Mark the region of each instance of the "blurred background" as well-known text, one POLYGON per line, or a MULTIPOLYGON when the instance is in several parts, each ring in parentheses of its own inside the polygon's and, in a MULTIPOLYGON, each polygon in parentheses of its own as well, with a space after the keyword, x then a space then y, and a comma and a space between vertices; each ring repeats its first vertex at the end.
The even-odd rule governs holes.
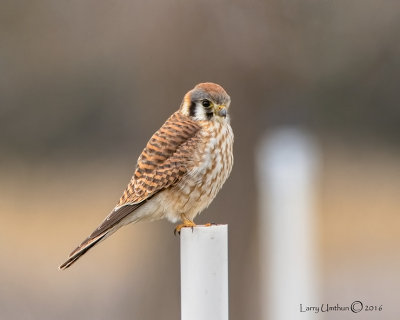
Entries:
POLYGON ((229 224, 230 286, 230 319, 399 319, 400 311, 397 307, 400 288, 400 89, 400 41, 400 3, 395 1, 357 0, 311 1, 234 1, 92 1, 1 1, 0 14, 0 217, 2 226, 0 236, 0 319, 180 319, 179 238, 173 236, 173 225, 165 221, 127 226, 64 272, 56 270, 70 251, 96 227, 114 206, 130 178, 138 156, 148 139, 178 107, 184 94, 199 82, 210 81, 220 83, 232 97, 231 114, 235 138, 235 166, 230 178, 211 206, 196 219, 197 223, 216 222, 229 224), (357 300, 371 306, 383 306, 383 311, 363 312, 357 317, 351 312, 301 313, 301 307, 325 304, 347 306, 357 300))

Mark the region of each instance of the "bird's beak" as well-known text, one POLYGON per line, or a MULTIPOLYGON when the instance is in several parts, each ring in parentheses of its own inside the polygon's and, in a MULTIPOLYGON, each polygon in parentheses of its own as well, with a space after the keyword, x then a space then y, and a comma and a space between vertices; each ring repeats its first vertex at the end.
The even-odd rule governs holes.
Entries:
POLYGON ((225 105, 217 105, 216 108, 216 114, 224 118, 225 118, 227 114, 227 110, 225 105))

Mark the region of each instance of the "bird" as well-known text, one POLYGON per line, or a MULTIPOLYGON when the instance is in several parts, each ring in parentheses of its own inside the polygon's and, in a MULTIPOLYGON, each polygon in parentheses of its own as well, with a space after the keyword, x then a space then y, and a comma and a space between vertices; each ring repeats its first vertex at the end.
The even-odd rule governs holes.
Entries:
POLYGON ((197 226, 193 220, 201 212, 209 206, 229 176, 233 166, 233 148, 234 136, 230 121, 229 111, 231 100, 229 96, 222 86, 211 82, 207 82, 198 84, 185 94, 178 110, 169 117, 159 130, 154 133, 138 158, 135 170, 131 179, 115 207, 97 228, 78 246, 71 252, 67 260, 58 267, 62 270, 67 269, 89 250, 125 225, 142 221, 153 221, 165 218, 173 223, 182 222, 174 228, 174 233, 180 233, 181 228, 197 226))

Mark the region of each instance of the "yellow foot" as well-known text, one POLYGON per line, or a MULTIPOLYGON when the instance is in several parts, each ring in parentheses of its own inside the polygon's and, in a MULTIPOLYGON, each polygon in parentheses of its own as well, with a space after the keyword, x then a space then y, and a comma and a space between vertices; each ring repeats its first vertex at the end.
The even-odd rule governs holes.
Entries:
POLYGON ((203 226, 207 227, 214 226, 212 225, 217 225, 217 223, 209 222, 211 223, 207 223, 203 226))
POLYGON ((182 228, 189 227, 193 229, 196 225, 193 221, 186 219, 185 219, 182 224, 177 225, 174 230, 174 235, 176 235, 178 233, 180 236, 180 232, 182 228))

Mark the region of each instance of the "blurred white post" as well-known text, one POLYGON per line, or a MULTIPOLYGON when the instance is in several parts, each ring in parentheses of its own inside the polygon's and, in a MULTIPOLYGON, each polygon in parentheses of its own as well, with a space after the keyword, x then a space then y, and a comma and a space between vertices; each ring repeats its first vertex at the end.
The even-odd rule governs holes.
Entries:
POLYGON ((227 225, 213 225, 208 227, 203 226, 199 226, 192 228, 182 228, 180 236, 181 250, 181 320, 228 320, 228 229, 227 225))
POLYGON ((267 134, 260 145, 258 157, 258 183, 260 211, 259 227, 262 270, 262 319, 277 320, 301 319, 315 318, 315 314, 311 312, 301 313, 300 304, 304 306, 315 306, 317 295, 317 281, 314 233, 315 217, 315 195, 316 173, 318 169, 318 156, 316 143, 311 137, 300 130, 290 128, 276 130, 267 134))

